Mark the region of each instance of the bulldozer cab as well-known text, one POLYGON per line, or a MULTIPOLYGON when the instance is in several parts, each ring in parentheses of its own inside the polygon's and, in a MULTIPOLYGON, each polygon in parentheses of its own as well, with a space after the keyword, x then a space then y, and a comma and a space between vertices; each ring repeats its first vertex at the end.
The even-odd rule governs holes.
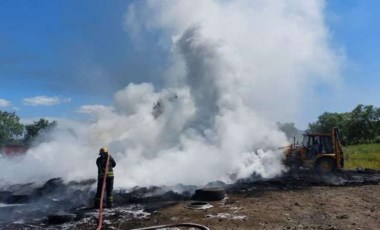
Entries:
POLYGON ((315 157, 320 154, 334 154, 333 142, 331 136, 332 135, 320 134, 321 135, 315 134, 305 134, 304 136, 303 143, 304 148, 305 146, 306 152, 306 156, 305 158, 311 159, 315 157))
POLYGON ((338 131, 335 127, 330 134, 318 133, 306 133, 303 138, 302 145, 298 147, 294 146, 291 150, 288 156, 288 159, 291 164, 297 163, 297 167, 301 166, 305 168, 315 169, 316 171, 324 173, 333 171, 333 170, 342 168, 344 166, 343 153, 338 131))

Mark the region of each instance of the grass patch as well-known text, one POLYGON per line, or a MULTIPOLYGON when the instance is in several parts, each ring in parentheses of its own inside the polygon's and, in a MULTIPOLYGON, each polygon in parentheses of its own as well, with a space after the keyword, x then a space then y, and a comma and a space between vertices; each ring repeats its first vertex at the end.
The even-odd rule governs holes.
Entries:
POLYGON ((345 168, 350 169, 361 168, 365 168, 380 169, 380 144, 363 144, 359 145, 345 146, 343 149, 345 157, 345 168))

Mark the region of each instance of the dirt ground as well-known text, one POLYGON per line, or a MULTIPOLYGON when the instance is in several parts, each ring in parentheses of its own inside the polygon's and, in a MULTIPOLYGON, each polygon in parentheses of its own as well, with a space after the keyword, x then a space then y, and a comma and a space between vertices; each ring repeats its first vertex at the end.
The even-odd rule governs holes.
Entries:
POLYGON ((214 207, 203 210, 187 209, 188 202, 181 202, 176 205, 162 209, 151 215, 146 219, 142 220, 132 220, 119 224, 120 229, 131 229, 163 224, 190 222, 204 225, 212 229, 380 229, 380 185, 364 185, 362 186, 346 186, 342 187, 328 186, 313 186, 302 189, 262 191, 245 191, 241 193, 229 194, 227 199, 217 202, 209 202, 214 207))

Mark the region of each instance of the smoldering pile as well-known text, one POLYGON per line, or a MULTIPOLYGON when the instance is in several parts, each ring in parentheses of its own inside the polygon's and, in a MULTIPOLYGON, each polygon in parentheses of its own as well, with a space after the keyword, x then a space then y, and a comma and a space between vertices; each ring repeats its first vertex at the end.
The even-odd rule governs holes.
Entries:
MULTIPOLYGON (((68 227, 90 228, 96 225, 98 210, 92 209, 93 199, 95 193, 94 186, 95 180, 91 179, 82 181, 65 183, 61 178, 53 178, 41 185, 33 183, 21 184, 0 188, 0 226, 6 229, 18 229, 22 227, 52 228, 52 229, 68 227)), ((358 169, 356 170, 346 170, 326 175, 319 175, 309 171, 304 171, 296 174, 292 173, 270 179, 265 179, 260 176, 255 175, 232 184, 225 184, 219 181, 209 183, 203 187, 217 187, 222 188, 229 194, 237 193, 248 194, 255 194, 267 191, 279 190, 277 191, 304 189, 311 186, 356 186, 376 184, 380 184, 380 170, 358 169)), ((106 220, 105 225, 112 226, 116 225, 122 221, 126 221, 134 219, 149 218, 149 215, 169 206, 175 205, 180 202, 195 199, 194 194, 200 187, 188 185, 178 184, 174 186, 166 186, 136 187, 114 191, 115 209, 106 209, 104 214, 106 220)))
POLYGON ((275 190, 275 191, 304 189, 313 186, 351 186, 374 185, 380 184, 380 170, 366 169, 359 168, 355 170, 347 170, 337 171, 327 174, 318 174, 310 170, 304 170, 296 173, 290 172, 279 177, 268 179, 264 179, 259 176, 254 176, 240 180, 228 187, 227 191, 230 193, 237 193, 252 194, 275 190))
MULTIPOLYGON (((43 184, 30 183, 22 184, 17 184, 0 188, 0 227, 6 229, 17 229, 26 227, 55 228, 60 225, 69 223, 75 226, 96 224, 98 212, 98 210, 92 208, 95 193, 94 186, 96 180, 92 179, 81 181, 73 181, 65 183, 61 178, 54 178, 47 181, 43 184)), ((159 209, 183 200, 188 200, 197 187, 179 184, 172 187, 159 187, 155 186, 147 187, 136 187, 126 190, 121 189, 114 192, 115 205, 116 209, 110 209, 105 211, 105 217, 110 216, 115 220, 127 220, 133 218, 143 218, 159 209)))
POLYGON ((22 184, 16 184, 6 187, 2 187, 0 190, 0 222, 3 227, 10 223, 18 223, 20 224, 38 222, 43 222, 43 218, 48 216, 48 215, 59 211, 64 212, 72 210, 78 207, 88 206, 88 200, 92 194, 91 187, 94 184, 95 180, 91 179, 78 182, 74 182, 64 183, 61 178, 54 178, 47 181, 43 184, 30 183, 22 184))

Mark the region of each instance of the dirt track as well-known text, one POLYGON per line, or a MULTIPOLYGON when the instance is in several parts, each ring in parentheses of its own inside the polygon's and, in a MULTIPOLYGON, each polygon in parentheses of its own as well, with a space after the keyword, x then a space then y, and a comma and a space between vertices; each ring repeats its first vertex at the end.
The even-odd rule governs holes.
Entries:
POLYGON ((297 190, 254 192, 250 192, 238 194, 230 194, 227 200, 220 202, 210 202, 215 207, 204 210, 191 210, 185 207, 188 202, 183 202, 168 208, 162 209, 145 220, 137 220, 125 222, 121 225, 122 229, 127 229, 162 224, 187 222, 191 222, 205 225, 213 229, 380 229, 380 185, 367 185, 363 186, 341 187, 320 186, 297 190))

